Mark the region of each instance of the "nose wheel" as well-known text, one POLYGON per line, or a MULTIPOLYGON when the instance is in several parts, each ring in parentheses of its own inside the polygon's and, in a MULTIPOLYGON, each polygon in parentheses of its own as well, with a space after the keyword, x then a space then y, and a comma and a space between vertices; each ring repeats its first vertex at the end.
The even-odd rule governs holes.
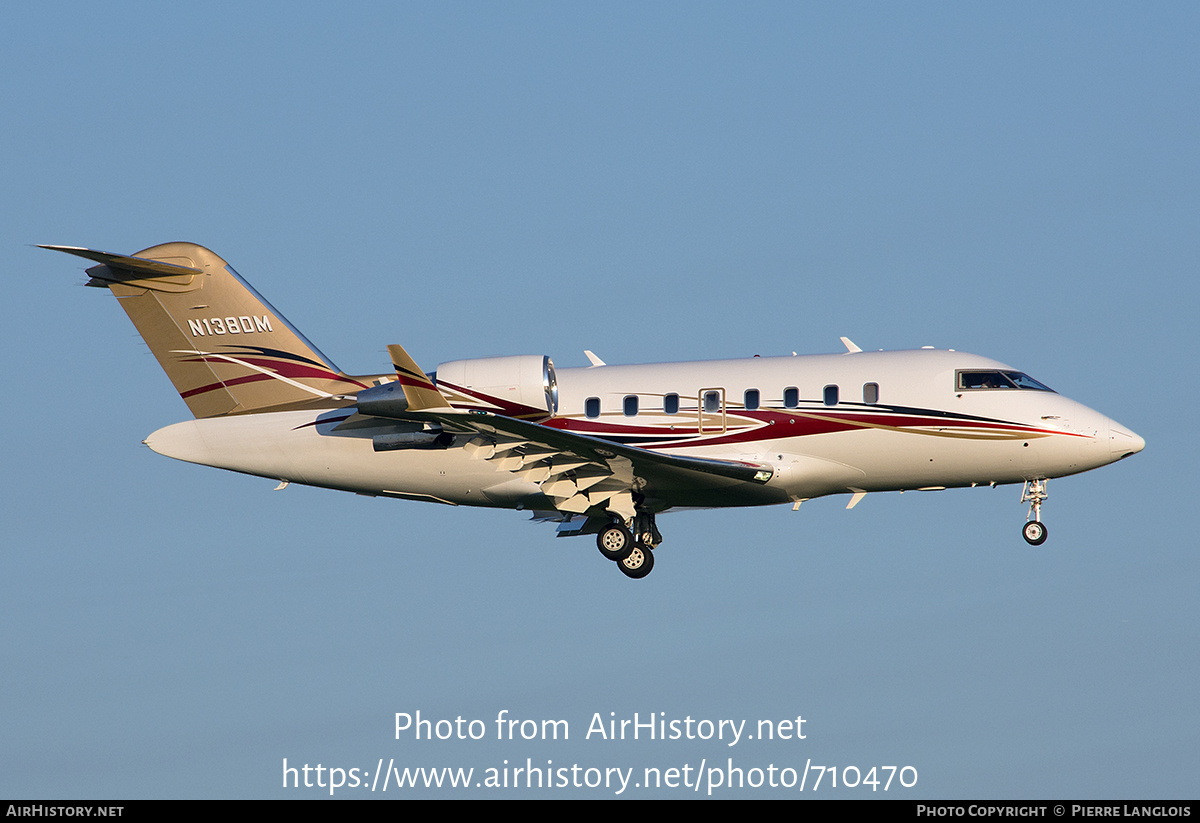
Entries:
POLYGON ((1047 538, 1047 527, 1040 521, 1041 506, 1048 496, 1046 489, 1047 479, 1038 479, 1025 482, 1022 493, 1021 503, 1030 502, 1030 507, 1026 522, 1022 529, 1022 535, 1026 542, 1033 546, 1043 545, 1047 538))

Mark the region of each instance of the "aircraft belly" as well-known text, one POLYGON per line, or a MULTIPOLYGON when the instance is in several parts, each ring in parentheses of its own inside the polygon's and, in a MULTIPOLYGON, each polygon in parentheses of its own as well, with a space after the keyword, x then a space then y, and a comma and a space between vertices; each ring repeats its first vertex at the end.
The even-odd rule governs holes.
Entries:
POLYGON ((461 449, 415 449, 379 452, 373 450, 370 432, 331 433, 331 426, 315 425, 310 412, 283 412, 277 413, 194 420, 170 426, 153 433, 144 441, 156 452, 181 460, 270 478, 361 493, 404 495, 466 505, 494 506, 511 504, 489 497, 484 490, 512 478, 510 474, 464 454, 461 449))
POLYGON ((714 486, 707 488, 681 487, 661 487, 650 490, 648 496, 668 507, 711 508, 774 505, 788 502, 791 498, 786 488, 780 483, 755 484, 730 480, 727 485, 714 486))
POLYGON ((860 488, 869 491, 1014 483, 1034 477, 1053 477, 1084 470, 1079 461, 1082 439, 1070 433, 994 440, 942 436, 938 433, 894 432, 872 430, 830 434, 804 438, 803 443, 809 456, 828 460, 839 459, 861 471, 860 488))
POLYGON ((858 485, 865 476, 861 470, 837 459, 807 454, 788 453, 795 447, 793 440, 761 441, 754 452, 731 452, 727 449, 699 448, 670 450, 672 454, 687 456, 770 465, 775 473, 767 484, 747 483, 730 480, 726 487, 705 491, 689 488, 666 490, 659 496, 673 500, 672 505, 691 507, 721 507, 782 504, 794 500, 844 492, 858 485))

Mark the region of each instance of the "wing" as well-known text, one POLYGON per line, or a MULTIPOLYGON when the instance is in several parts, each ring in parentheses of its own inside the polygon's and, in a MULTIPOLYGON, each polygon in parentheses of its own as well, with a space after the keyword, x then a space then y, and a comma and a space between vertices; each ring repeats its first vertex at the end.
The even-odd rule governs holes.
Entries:
MULTIPOLYGON (((468 436, 455 438, 455 447, 537 485, 559 512, 574 514, 608 511, 626 519, 634 516, 637 502, 659 511, 674 506, 752 505, 786 502, 787 497, 767 484, 774 474, 770 464, 670 455, 483 411, 455 410, 426 393, 420 403, 400 399, 392 383, 358 393, 358 415, 421 423, 445 433, 468 436)), ((402 384, 421 373, 400 346, 389 347, 402 384)), ((438 391, 428 380, 421 387, 424 392, 438 391)))

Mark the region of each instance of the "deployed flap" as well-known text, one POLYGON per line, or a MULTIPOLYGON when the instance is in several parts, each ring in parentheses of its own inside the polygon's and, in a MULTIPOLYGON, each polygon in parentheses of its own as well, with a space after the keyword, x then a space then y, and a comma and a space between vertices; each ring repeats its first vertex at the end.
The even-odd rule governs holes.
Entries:
POLYGON ((766 464, 709 459, 665 454, 487 412, 465 412, 447 409, 397 413, 397 418, 439 423, 445 430, 478 435, 460 445, 466 452, 538 485, 560 512, 607 511, 627 519, 635 514, 634 495, 653 499, 658 510, 674 505, 707 505, 702 501, 707 494, 710 505, 727 505, 731 494, 751 505, 784 502, 789 498, 765 486, 773 475, 773 468, 766 464))
POLYGON ((492 431, 517 436, 562 452, 568 452, 597 463, 610 463, 614 458, 622 457, 631 462, 637 474, 663 477, 688 478, 689 482, 696 482, 698 474, 745 482, 766 483, 772 478, 773 470, 769 465, 673 455, 630 446, 603 439, 488 413, 480 414, 476 413, 464 418, 456 417, 455 422, 468 425, 480 431, 492 431))

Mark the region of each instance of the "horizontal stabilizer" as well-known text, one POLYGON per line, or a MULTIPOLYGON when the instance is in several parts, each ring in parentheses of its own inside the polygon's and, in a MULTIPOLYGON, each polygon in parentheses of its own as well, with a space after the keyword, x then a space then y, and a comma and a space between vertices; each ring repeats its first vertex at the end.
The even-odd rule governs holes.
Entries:
POLYGON ((104 264, 111 269, 136 273, 140 276, 173 276, 202 274, 202 269, 131 256, 114 254, 78 247, 50 245, 40 245, 37 247, 63 252, 104 264))

